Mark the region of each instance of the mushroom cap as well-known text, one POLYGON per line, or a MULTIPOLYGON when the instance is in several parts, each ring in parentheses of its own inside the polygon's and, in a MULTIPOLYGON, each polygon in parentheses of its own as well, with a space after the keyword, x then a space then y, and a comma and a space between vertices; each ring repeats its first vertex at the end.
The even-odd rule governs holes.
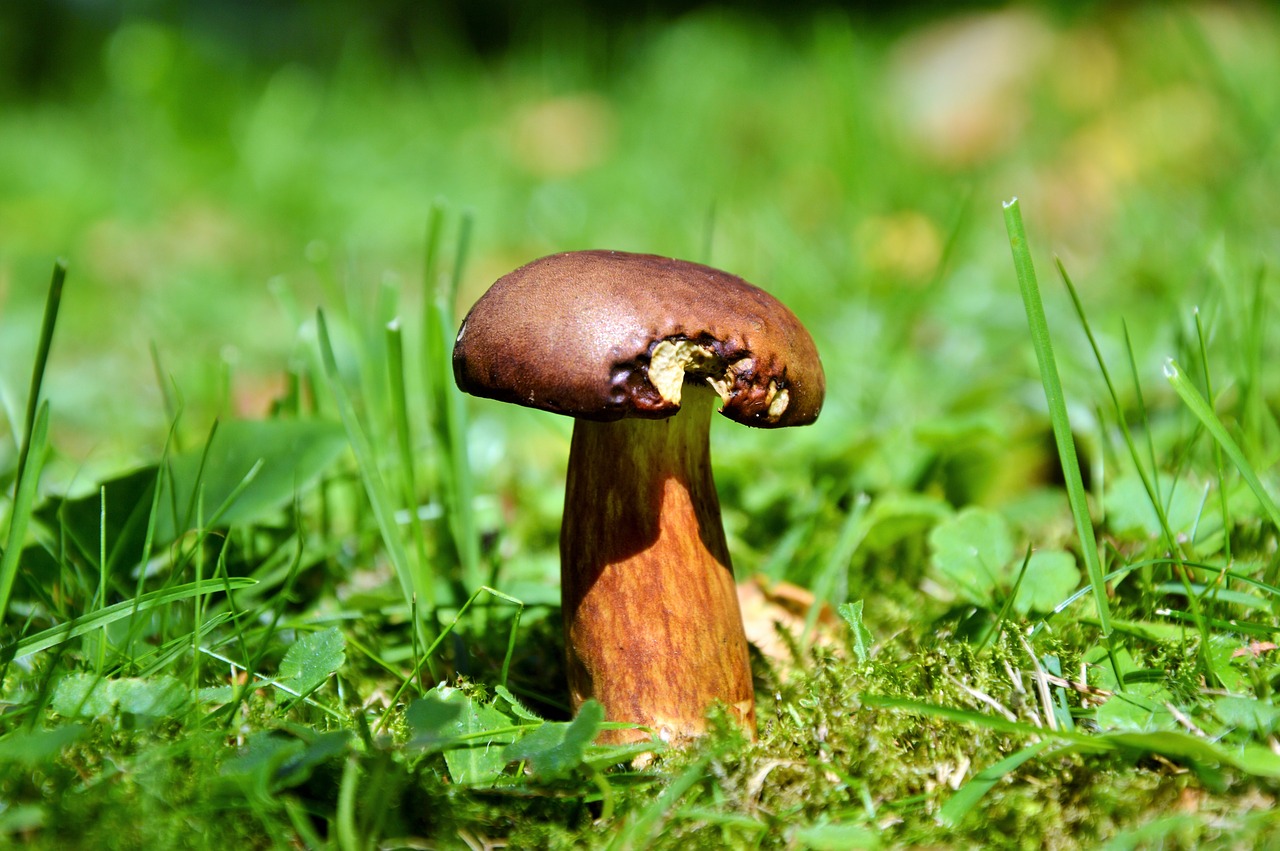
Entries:
POLYGON ((814 342, 795 315, 771 295, 736 276, 702 265, 653 255, 597 250, 556 254, 536 260, 500 278, 474 305, 459 329, 452 359, 458 387, 472 394, 587 419, 606 421, 628 417, 663 418, 679 411, 681 382, 704 378, 721 395, 723 415, 749 426, 774 427, 810 424, 817 418, 825 393, 825 377, 814 342))

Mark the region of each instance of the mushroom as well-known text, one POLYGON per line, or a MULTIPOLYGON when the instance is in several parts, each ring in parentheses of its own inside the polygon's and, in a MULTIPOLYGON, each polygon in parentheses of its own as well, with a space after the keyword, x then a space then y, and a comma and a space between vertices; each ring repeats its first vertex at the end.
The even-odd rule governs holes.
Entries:
MULTIPOLYGON (((740 278, 703 265, 656 256, 610 251, 582 251, 545 256, 502 277, 479 299, 460 326, 453 354, 456 384, 467 393, 574 416, 560 544, 563 609, 569 687, 574 710, 593 697, 603 705, 608 720, 644 725, 665 741, 680 742, 705 732, 707 710, 719 701, 753 738, 756 729, 753 685, 744 630, 709 457, 709 417, 718 402, 722 414, 743 424, 766 428, 808 424, 817 419, 826 385, 815 344, 796 317, 775 298, 740 278)), ((644 730, 628 729, 602 732, 601 742, 646 741, 644 730)))

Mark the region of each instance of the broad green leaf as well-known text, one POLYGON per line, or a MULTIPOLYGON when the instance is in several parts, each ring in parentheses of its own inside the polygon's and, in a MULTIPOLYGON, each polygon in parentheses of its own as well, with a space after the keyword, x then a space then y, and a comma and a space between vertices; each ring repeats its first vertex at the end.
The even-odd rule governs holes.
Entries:
POLYGON ((51 706, 55 712, 68 717, 106 717, 125 714, 150 718, 168 718, 181 713, 190 704, 190 694, 186 686, 174 677, 166 675, 147 679, 137 678, 105 679, 89 673, 76 673, 64 677, 53 692, 51 706))
POLYGON ((1217 699, 1214 704, 1214 712, 1224 724, 1253 733, 1269 735, 1280 729, 1280 708, 1255 698, 1224 696, 1217 699))
POLYGON ((290 646, 280 665, 276 682, 301 695, 305 695, 316 689, 331 675, 339 670, 345 661, 345 639, 337 627, 330 627, 322 631, 306 635, 290 646))
POLYGON ((867 531, 862 546, 872 551, 882 551, 893 546, 902 540, 922 533, 950 516, 950 506, 942 499, 922 494, 891 492, 870 502, 866 519, 867 531))
MULTIPOLYGON (((203 499, 204 523, 222 528, 265 519, 303 490, 336 460, 347 444, 342 427, 325 421, 276 419, 259 421, 236 420, 220 424, 207 447, 201 446, 170 458, 156 518, 153 548, 170 542, 196 526, 195 505, 203 499)), ((104 510, 109 564, 122 570, 134 567, 141 557, 159 467, 151 465, 104 482, 87 496, 70 499, 51 498, 35 514, 48 529, 64 529, 91 563, 97 563, 104 510)))
POLYGON ((1007 524, 999 514, 985 509, 969 508, 934 527, 929 536, 933 566, 947 586, 967 602, 988 608, 993 605, 1007 568, 1014 555, 1012 538, 1007 524))
POLYGON ((845 603, 838 606, 837 611, 840 616, 849 626, 853 642, 854 653, 862 663, 867 663, 870 659, 871 649, 874 643, 873 636, 865 626, 862 618, 864 602, 860 600, 853 603, 845 603))
POLYGON ((451 699, 454 690, 450 690, 449 697, 442 695, 440 688, 431 690, 423 697, 412 702, 406 710, 405 719, 411 733, 410 745, 416 747, 432 747, 445 744, 454 740, 457 734, 455 724, 463 712, 466 703, 460 699, 451 699))
POLYGON ((351 733, 345 729, 323 733, 301 727, 293 727, 291 735, 281 731, 262 731, 251 733, 238 756, 224 762, 221 777, 264 794, 293 787, 306 782, 314 770, 336 756, 344 754, 351 739, 351 733))
MULTIPOLYGON (((99 559, 101 536, 105 525, 108 565, 125 571, 136 566, 142 558, 148 521, 151 512, 157 467, 152 465, 128 473, 102 483, 86 496, 70 499, 51 497, 37 510, 36 515, 46 528, 64 531, 89 563, 96 566, 99 559)), ((154 542, 162 546, 167 540, 154 542)))
POLYGON ((1248 675, 1237 663, 1244 660, 1233 655, 1243 644, 1238 637, 1219 634, 1213 634, 1207 648, 1207 654, 1214 673, 1226 690, 1239 694, 1248 693, 1252 690, 1252 684, 1248 675))
POLYGON ((507 762, 527 760, 535 774, 545 779, 550 779, 567 775, 583 762, 587 746, 593 741, 604 719, 604 709, 597 701, 588 700, 580 708, 576 717, 570 722, 545 722, 532 732, 507 747, 504 752, 504 757, 507 762))
POLYGON ((227 703, 234 699, 240 690, 236 686, 228 685, 205 687, 198 690, 196 694, 196 701, 202 703, 227 703))
POLYGON ((198 491, 202 491, 206 512, 215 512, 235 493, 235 497, 218 518, 219 527, 257 521, 288 502, 333 463, 346 447, 345 434, 339 425, 319 420, 272 419, 259 421, 238 420, 221 423, 205 453, 204 447, 175 456, 170 463, 178 515, 165 510, 174 503, 163 499, 159 534, 173 536, 192 527, 186 516, 187 506, 193 505, 198 491), (252 471, 253 475, 247 486, 240 488, 252 471))
POLYGON ((307 731, 308 735, 303 736, 304 745, 301 749, 290 752, 287 758, 280 763, 273 778, 280 787, 292 787, 304 782, 310 777, 315 768, 329 760, 346 753, 351 737, 351 732, 344 729, 326 732, 314 733, 307 731))
POLYGON ((0 764, 18 763, 28 766, 35 766, 47 763, 60 753, 64 748, 78 740, 87 732, 87 728, 79 724, 68 724, 51 729, 34 731, 18 730, 0 741, 0 764))
POLYGON ((1028 564, 1026 576, 1018 590, 1015 608, 1022 614, 1032 611, 1039 612, 1050 612, 1080 586, 1081 575, 1074 556, 1066 552, 1054 550, 1033 551, 1028 564))
POLYGON ((472 737, 463 746, 446 750, 445 760, 451 775, 455 782, 465 785, 491 785, 502 773, 507 763, 503 755, 503 747, 513 740, 514 732, 494 732, 511 726, 511 719, 492 706, 467 698, 467 705, 455 723, 458 734, 472 737))
MULTIPOLYGON (((1118 534, 1138 532, 1152 539, 1160 538, 1163 534, 1158 516, 1141 478, 1131 473, 1117 477, 1109 482, 1106 493, 1107 527, 1118 534)), ((1170 493, 1164 493, 1165 511, 1171 530, 1175 535, 1188 533, 1195 527, 1200 535, 1221 525, 1217 499, 1206 500, 1203 492, 1189 483, 1178 483, 1170 493)))
POLYGON ((270 780, 287 761, 301 753, 306 745, 298 739, 269 730, 251 733, 247 738, 246 743, 240 754, 224 762, 221 768, 222 776, 236 780, 257 779, 265 790, 271 786, 270 780))
POLYGON ((444 749, 446 764, 454 781, 466 785, 491 785, 502 773, 508 761, 503 757, 503 748, 515 739, 512 719, 493 705, 480 702, 460 689, 443 686, 437 686, 409 707, 406 719, 414 735, 410 746, 444 749))
POLYGON ((1129 749, 1149 753, 1157 753, 1167 757, 1200 764, 1229 766, 1256 776, 1280 779, 1280 756, 1263 745, 1249 745, 1239 748, 1205 739, 1182 730, 1167 731, 1114 733, 1098 738, 1103 741, 1129 749))
POLYGON ((318 732, 297 726, 292 731, 293 735, 278 731, 261 731, 250 734, 241 753, 223 764, 221 774, 223 778, 265 794, 296 786, 306 781, 318 766, 346 752, 351 736, 349 731, 318 732))

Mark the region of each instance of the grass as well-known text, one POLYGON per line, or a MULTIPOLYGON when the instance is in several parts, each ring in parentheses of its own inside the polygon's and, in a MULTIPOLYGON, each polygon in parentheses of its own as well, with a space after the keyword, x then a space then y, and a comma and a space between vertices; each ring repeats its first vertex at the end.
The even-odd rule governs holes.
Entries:
POLYGON ((128 20, 101 45, 102 77, 42 102, 14 98, 0 114, 0 394, 0 542, 0 842, 37 847, 678 847, 1266 847, 1280 842, 1273 806, 1280 787, 1280 585, 1274 239, 1279 18, 1267 10, 1141 7, 1060 17, 1029 7, 965 19, 867 22, 829 12, 779 29, 721 11, 610 33, 613 51, 533 39, 499 58, 396 63, 354 41, 340 62, 265 66, 200 33, 128 20), (567 717, 555 579, 567 421, 463 397, 453 388, 448 355, 459 315, 495 276, 543 252, 595 245, 704 258, 769 287, 811 326, 827 367, 830 399, 818 425, 784 434, 714 427, 716 476, 738 573, 809 587, 827 607, 801 611, 770 653, 753 653, 762 733, 752 744, 716 714, 706 741, 636 768, 637 749, 592 745, 603 720, 593 707, 567 717))

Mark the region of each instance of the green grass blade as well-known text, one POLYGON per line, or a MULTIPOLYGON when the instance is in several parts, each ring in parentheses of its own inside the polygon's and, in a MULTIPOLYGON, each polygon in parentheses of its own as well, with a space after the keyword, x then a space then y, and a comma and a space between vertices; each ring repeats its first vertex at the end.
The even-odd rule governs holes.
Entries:
POLYGON ((18 459, 18 480, 15 485, 15 492, 20 485, 27 459, 32 447, 32 435, 39 406, 44 374, 46 368, 62 297, 67 268, 64 260, 58 259, 55 264, 45 306, 29 390, 24 425, 24 436, 18 459))
MULTIPOLYGON (((1055 264, 1071 299, 1077 318, 1088 341, 1111 400, 1112 408, 1133 464, 1163 531, 1167 544, 1172 552, 1178 552, 1179 544, 1170 529, 1163 501, 1159 496, 1158 471, 1155 467, 1154 447, 1148 446, 1152 468, 1150 473, 1140 458, 1140 453, 1131 431, 1115 384, 1112 379, 1075 286, 1063 263, 1058 259, 1055 264)), ((1146 409, 1136 371, 1136 365, 1126 325, 1124 332, 1129 363, 1140 413, 1142 420, 1146 424, 1146 409)), ((1151 431, 1148 423, 1145 432, 1150 437, 1151 431)))
POLYGON ((462 404, 460 393, 452 379, 452 342, 457 323, 453 315, 469 250, 473 218, 469 211, 464 211, 460 221, 458 240, 449 287, 438 304, 440 319, 445 325, 445 340, 450 341, 445 347, 443 363, 447 365, 444 392, 446 404, 446 425, 449 435, 449 458, 451 465, 451 479, 454 489, 454 509, 452 519, 455 525, 455 536, 458 542, 464 581, 469 592, 479 588, 483 581, 480 564, 479 538, 474 515, 474 490, 467 445, 467 427, 466 410, 462 404))
MULTIPOLYGON (((1165 503, 1160 494, 1159 469, 1150 425, 1140 383, 1128 327, 1124 324, 1124 336, 1131 378, 1147 442, 1150 470, 1144 467, 1138 448, 1133 438, 1121 403, 1075 287, 1061 260, 1057 260, 1058 272, 1070 296, 1079 321, 1089 342, 1110 396, 1114 413, 1134 467, 1156 517, 1168 551, 1174 555, 1177 563, 1182 565, 1183 545, 1172 531, 1165 503)), ((1201 639, 1198 649, 1198 657, 1204 674, 1209 681, 1217 681, 1219 677, 1208 651, 1210 636, 1205 622, 1200 616, 1198 600, 1192 597, 1192 608, 1197 617, 1195 622, 1201 639)), ((1189 594, 1190 590, 1185 570, 1178 571, 1189 594)))
MULTIPOLYGON (((420 673, 424 667, 430 672, 430 660, 441 644, 459 624, 463 617, 483 594, 514 605, 517 609, 509 631, 507 646, 500 673, 499 686, 506 687, 511 662, 515 649, 518 630, 525 606, 524 602, 514 597, 487 586, 481 586, 460 606, 450 623, 443 627, 439 635, 423 652, 411 675, 404 680, 392 699, 393 705, 397 704, 409 687, 420 682, 420 673)), ((380 721, 376 731, 380 732, 390 716, 385 714, 380 721)))
POLYGON ((638 813, 635 819, 626 824, 614 837, 607 847, 608 851, 626 851, 630 849, 647 847, 650 838, 656 835, 663 821, 683 796, 706 776, 707 768, 711 761, 711 754, 705 754, 685 768, 652 803, 638 813))
POLYGON ((1111 615, 1103 571, 1074 444, 1063 391, 1053 351, 1051 338, 1039 290, 1018 202, 1016 198, 1004 204, 1004 212, 1015 268, 1021 291, 1048 405, 1050 418, 1068 495, 1089 579, 1099 616, 1100 626, 1103 636, 1109 638, 1111 631, 1111 615))
POLYGON ((17 573, 29 522, 33 512, 37 494, 37 489, 46 449, 49 414, 48 402, 40 405, 33 422, 29 440, 23 441, 31 450, 19 469, 17 486, 4 553, 0 558, 0 624, 7 613, 9 600, 17 573))
POLYGON ((822 610, 824 600, 836 604, 847 602, 834 597, 847 597, 847 589, 841 595, 833 595, 837 577, 848 572, 849 563, 868 532, 870 526, 864 522, 871 497, 861 492, 855 498, 853 507, 843 524, 835 546, 813 585, 815 604, 810 607, 806 615, 800 643, 800 647, 806 647, 822 610))
POLYGON ((1045 739, 1027 746, 1002 760, 980 771, 961 787, 941 808, 939 818, 946 825, 954 828, 960 825, 964 818, 977 804, 982 797, 1005 777, 1026 762, 1038 756, 1055 742, 1050 739, 1045 739))
POLYGON ((473 512, 474 489, 467 452, 466 412, 453 378, 452 351, 456 330, 453 312, 470 239, 471 216, 462 217, 452 273, 447 280, 437 277, 439 228, 438 210, 433 208, 428 237, 427 270, 429 275, 425 297, 423 339, 423 376, 444 517, 441 527, 448 542, 448 554, 455 559, 452 578, 459 601, 475 591, 483 584, 480 568, 479 539, 473 512))
POLYGON ((395 319, 386 327, 387 366, 391 400, 391 411, 399 456, 399 468, 401 475, 402 500, 409 516, 408 527, 420 571, 427 572, 429 563, 423 524, 418 515, 418 484, 415 472, 416 467, 413 449, 413 433, 409 417, 405 373, 403 340, 399 320, 395 319))
POLYGON ((124 601, 48 629, 20 641, 0 648, 0 659, 20 659, 50 648, 137 613, 209 593, 246 588, 256 584, 256 580, 243 577, 204 580, 198 583, 189 583, 145 594, 136 599, 124 601))
MULTIPOLYGON (((153 340, 149 348, 157 385, 166 415, 167 421, 175 425, 180 417, 183 406, 181 399, 177 396, 176 389, 168 372, 164 369, 159 350, 156 344, 153 340)), ((175 451, 181 451, 181 445, 175 430, 171 428, 170 438, 175 451)))
MULTIPOLYGON (((1226 475, 1222 457, 1222 449, 1220 444, 1214 443, 1214 457, 1223 529, 1228 530, 1232 529, 1231 513, 1226 482, 1226 475)), ((1208 360, 1208 347, 1205 332, 1198 309, 1194 315, 1200 361, 1201 377, 1209 400, 1215 397, 1208 360)), ((1223 534, 1223 556, 1226 564, 1232 563, 1231 534, 1223 534)))
POLYGON ((394 507, 387 487, 379 469, 375 450, 357 416, 351 401, 341 380, 323 312, 317 312, 318 341, 327 384, 351 443, 368 497, 372 506, 375 519, 399 580, 406 602, 410 602, 416 597, 424 601, 429 608, 434 608, 434 585, 423 564, 421 573, 413 570, 396 522, 394 507))
POLYGON ((873 708, 904 711, 909 713, 941 718, 954 723, 970 724, 1006 734, 1029 736, 1053 736, 1053 732, 1022 721, 1012 721, 1000 716, 908 699, 870 694, 863 694, 860 699, 863 706, 873 708))
POLYGON ((1184 372, 1174 359, 1170 358, 1165 365, 1164 372, 1174 390, 1231 460, 1254 494, 1273 526, 1280 530, 1280 510, 1262 484, 1255 470, 1207 402, 1187 378, 1184 372))

